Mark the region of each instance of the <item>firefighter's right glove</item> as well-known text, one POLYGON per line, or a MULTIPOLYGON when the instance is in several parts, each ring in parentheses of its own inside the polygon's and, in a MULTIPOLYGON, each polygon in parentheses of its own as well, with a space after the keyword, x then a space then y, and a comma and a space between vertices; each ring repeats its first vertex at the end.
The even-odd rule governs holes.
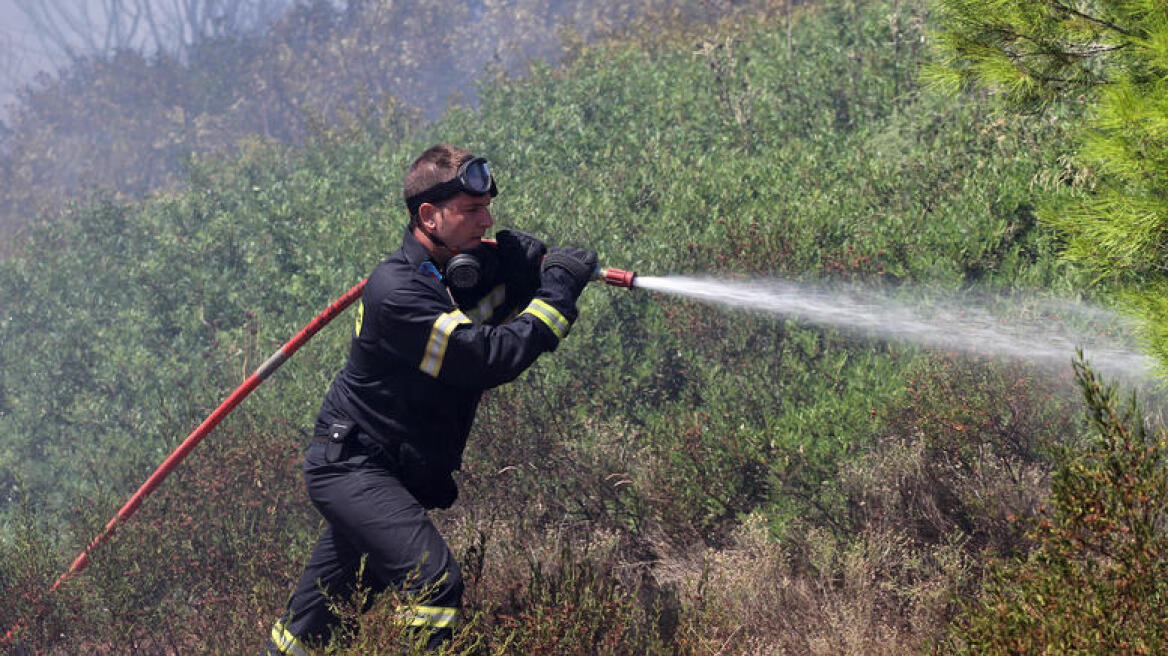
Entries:
POLYGON ((554 247, 543 260, 541 284, 547 284, 549 273, 559 269, 570 274, 572 300, 576 299, 591 280, 597 267, 598 257, 595 251, 577 248, 554 247))
POLYGON ((507 275, 519 284, 517 290, 519 296, 530 298, 540 284, 541 262, 547 251, 546 245, 536 237, 516 230, 499 230, 496 234, 499 258, 507 275))

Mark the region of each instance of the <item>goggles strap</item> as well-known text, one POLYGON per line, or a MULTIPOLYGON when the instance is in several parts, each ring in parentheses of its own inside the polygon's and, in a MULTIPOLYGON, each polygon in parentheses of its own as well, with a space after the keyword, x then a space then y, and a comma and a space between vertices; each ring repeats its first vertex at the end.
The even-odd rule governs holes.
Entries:
POLYGON ((411 215, 415 215, 420 205, 427 202, 434 203, 451 198, 461 192, 474 196, 489 195, 493 197, 497 196, 498 192, 494 178, 487 167, 487 159, 479 157, 469 160, 461 165, 453 179, 438 184, 405 199, 407 207, 411 215), (485 190, 472 187, 468 184, 468 171, 472 165, 482 166, 486 181, 490 183, 485 190))

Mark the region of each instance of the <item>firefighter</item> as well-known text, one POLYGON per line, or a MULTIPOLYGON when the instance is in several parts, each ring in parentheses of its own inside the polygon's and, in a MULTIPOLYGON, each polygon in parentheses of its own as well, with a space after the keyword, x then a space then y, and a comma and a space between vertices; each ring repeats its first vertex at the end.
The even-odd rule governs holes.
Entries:
POLYGON ((431 646, 450 639, 460 611, 463 581, 455 558, 426 513, 431 508, 450 508, 459 493, 452 473, 458 469, 482 391, 513 380, 543 353, 555 350, 577 316, 575 301, 596 270, 597 254, 587 249, 547 248, 537 238, 515 231, 499 230, 494 245, 481 240, 493 224, 489 205, 498 191, 487 161, 461 148, 440 144, 425 151, 407 170, 403 191, 410 218, 401 247, 374 269, 362 293, 348 357, 324 398, 303 466, 309 497, 328 523, 282 616, 273 627, 265 653, 300 655, 327 642, 338 620, 329 608, 330 601, 350 597, 364 557, 362 585, 377 592, 389 588, 428 595, 421 605, 408 608, 408 625, 430 632, 431 646))

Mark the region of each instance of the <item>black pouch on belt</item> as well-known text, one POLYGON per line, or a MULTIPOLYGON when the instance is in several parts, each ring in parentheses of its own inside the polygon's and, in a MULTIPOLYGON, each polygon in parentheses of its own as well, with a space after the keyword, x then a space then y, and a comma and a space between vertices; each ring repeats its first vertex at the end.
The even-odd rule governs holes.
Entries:
POLYGON ((346 447, 351 435, 354 431, 356 427, 356 422, 350 420, 330 424, 326 445, 326 460, 331 463, 339 462, 345 458, 348 450, 346 447))

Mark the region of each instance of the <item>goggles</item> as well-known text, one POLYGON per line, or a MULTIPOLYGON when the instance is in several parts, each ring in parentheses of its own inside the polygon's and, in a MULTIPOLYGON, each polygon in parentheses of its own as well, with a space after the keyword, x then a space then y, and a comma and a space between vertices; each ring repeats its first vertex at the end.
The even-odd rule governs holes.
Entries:
POLYGON ((436 203, 453 197, 460 193, 464 193, 474 196, 482 196, 488 194, 493 197, 498 193, 494 179, 489 168, 488 161, 482 157, 476 157, 462 164, 453 179, 436 185, 405 199, 408 208, 411 215, 415 215, 421 204, 426 203, 436 203))

